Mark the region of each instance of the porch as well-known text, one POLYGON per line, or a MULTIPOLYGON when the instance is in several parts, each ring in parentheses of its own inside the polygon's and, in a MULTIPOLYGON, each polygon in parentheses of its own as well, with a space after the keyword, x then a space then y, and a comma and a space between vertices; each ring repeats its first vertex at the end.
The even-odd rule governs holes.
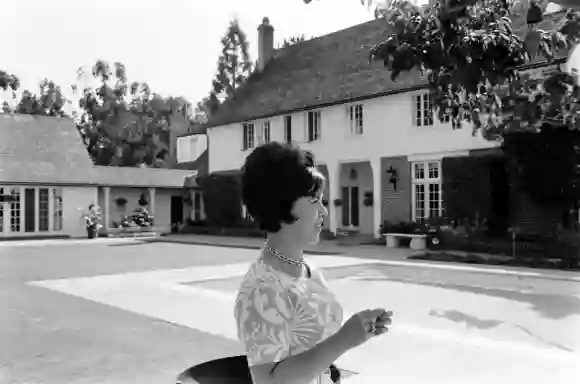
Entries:
POLYGON ((375 160, 345 161, 329 162, 319 165, 318 169, 327 179, 324 189, 324 200, 329 213, 329 219, 325 221, 323 229, 336 234, 346 231, 356 232, 358 236, 369 238, 379 238, 379 233, 382 217, 381 159, 375 160))

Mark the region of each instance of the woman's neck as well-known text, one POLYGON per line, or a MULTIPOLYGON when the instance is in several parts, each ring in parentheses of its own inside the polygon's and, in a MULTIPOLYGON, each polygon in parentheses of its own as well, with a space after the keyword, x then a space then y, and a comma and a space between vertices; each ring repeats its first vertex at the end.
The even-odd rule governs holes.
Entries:
POLYGON ((296 244, 296 242, 289 239, 281 233, 276 233, 272 234, 269 234, 266 243, 267 245, 283 255, 291 259, 296 260, 302 260, 303 256, 303 247, 296 244))

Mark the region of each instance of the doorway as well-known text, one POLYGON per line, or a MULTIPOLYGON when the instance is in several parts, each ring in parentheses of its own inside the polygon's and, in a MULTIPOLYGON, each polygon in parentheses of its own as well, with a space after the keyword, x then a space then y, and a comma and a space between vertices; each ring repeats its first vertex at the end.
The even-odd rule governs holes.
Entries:
POLYGON ((342 225, 346 227, 350 226, 355 227, 359 227, 359 214, 360 210, 359 203, 359 186, 347 186, 342 188, 342 225))
POLYGON ((171 196, 170 205, 170 214, 171 232, 177 232, 181 223, 183 222, 183 200, 182 196, 171 196))

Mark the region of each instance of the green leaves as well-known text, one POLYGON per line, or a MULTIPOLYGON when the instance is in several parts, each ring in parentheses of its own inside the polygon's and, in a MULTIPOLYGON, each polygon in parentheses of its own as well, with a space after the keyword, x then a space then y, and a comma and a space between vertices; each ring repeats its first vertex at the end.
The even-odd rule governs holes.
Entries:
POLYGON ((395 0, 382 11, 391 33, 389 37, 373 46, 370 52, 370 61, 380 61, 391 73, 392 79, 396 81, 399 74, 412 70, 426 71, 435 106, 441 119, 449 117, 455 127, 460 127, 464 121, 473 123, 474 134, 480 130, 489 130, 494 134, 482 133, 488 137, 497 137, 504 130, 537 130, 542 123, 556 119, 580 120, 570 114, 577 113, 574 105, 579 102, 572 77, 559 75, 540 80, 520 75, 517 69, 540 56, 550 63, 554 61, 560 52, 569 48, 572 43, 580 41, 580 15, 577 11, 550 17, 556 19, 557 29, 548 31, 540 29, 522 32, 520 26, 515 31, 510 18, 510 3, 502 0, 444 0, 429 8, 421 9, 404 0, 395 0))
POLYGON ((20 86, 20 82, 19 80, 15 75, 7 73, 6 71, 0 70, 0 89, 4 90, 10 89, 14 91, 18 90, 20 86))
MULTIPOLYGON (((186 131, 189 117, 181 110, 190 104, 184 98, 163 97, 154 93, 146 82, 136 82, 128 83, 125 66, 121 63, 114 63, 113 70, 106 61, 96 61, 92 69, 93 78, 84 86, 74 85, 73 90, 83 89, 78 103, 82 113, 76 116, 78 128, 95 163, 100 165, 133 166, 144 164, 150 167, 165 167, 170 160, 168 156, 169 141, 170 137, 167 133, 176 126, 180 131, 186 131)), ((85 70, 79 69, 79 79, 83 78, 85 70)))

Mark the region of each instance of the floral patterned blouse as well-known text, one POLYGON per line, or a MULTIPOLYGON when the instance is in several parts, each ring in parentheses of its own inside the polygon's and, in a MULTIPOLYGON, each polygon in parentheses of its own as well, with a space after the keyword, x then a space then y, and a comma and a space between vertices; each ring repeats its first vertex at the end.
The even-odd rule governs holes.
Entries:
MULTIPOLYGON (((238 336, 247 351, 248 362, 250 366, 281 361, 288 356, 298 354, 311 348, 337 331, 342 323, 343 311, 321 274, 311 263, 307 262, 312 276, 295 278, 269 266, 261 258, 252 264, 242 283, 235 302, 235 316, 237 324, 238 336)), ((327 372, 324 372, 309 384, 321 384, 332 383, 327 372)))

